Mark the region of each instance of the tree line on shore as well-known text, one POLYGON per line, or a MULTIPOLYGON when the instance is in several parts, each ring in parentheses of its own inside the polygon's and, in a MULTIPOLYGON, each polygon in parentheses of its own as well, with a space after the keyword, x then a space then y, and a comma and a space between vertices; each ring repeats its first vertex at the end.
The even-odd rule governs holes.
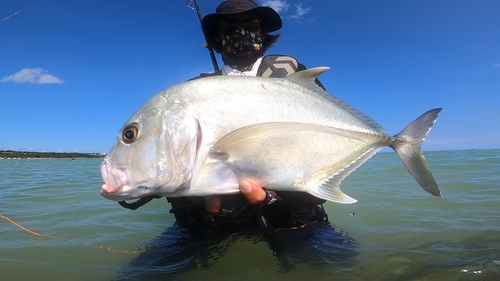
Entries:
POLYGON ((103 153, 89 153, 67 152, 42 152, 22 151, 4 150, 0 150, 0 159, 30 159, 35 158, 33 159, 40 158, 68 158, 72 159, 81 158, 101 158, 106 155, 103 153))

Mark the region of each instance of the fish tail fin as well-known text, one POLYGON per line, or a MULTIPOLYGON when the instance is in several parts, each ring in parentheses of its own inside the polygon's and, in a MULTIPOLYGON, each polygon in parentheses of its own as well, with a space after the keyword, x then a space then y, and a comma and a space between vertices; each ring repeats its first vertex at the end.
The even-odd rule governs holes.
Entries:
POLYGON ((433 176, 429 168, 425 158, 421 150, 421 145, 437 120, 438 114, 441 112, 442 108, 437 108, 428 111, 411 123, 404 129, 401 132, 394 136, 397 140, 394 144, 390 145, 396 152, 409 172, 423 189, 434 196, 442 197, 441 193, 433 176))

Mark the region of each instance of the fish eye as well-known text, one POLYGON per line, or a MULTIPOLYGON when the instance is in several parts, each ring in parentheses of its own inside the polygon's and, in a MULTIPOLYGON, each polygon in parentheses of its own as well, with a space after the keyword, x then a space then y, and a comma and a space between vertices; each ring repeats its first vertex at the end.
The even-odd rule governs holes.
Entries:
POLYGON ((122 134, 122 141, 127 144, 129 144, 133 142, 137 139, 139 131, 138 127, 134 124, 130 125, 129 125, 123 129, 122 134))

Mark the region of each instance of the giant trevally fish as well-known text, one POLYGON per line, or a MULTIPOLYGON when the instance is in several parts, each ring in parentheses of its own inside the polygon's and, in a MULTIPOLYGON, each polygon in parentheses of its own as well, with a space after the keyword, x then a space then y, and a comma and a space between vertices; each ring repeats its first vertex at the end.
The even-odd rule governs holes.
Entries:
POLYGON ((292 74, 285 78, 218 76, 192 80, 172 87, 151 98, 129 119, 120 131, 113 147, 103 160, 101 171, 104 182, 100 193, 106 198, 119 201, 154 195, 171 197, 196 196, 237 193, 239 180, 245 178, 271 190, 303 191, 328 201, 349 204, 357 201, 343 193, 339 187, 342 180, 386 145, 395 150, 410 173, 424 190, 435 196, 442 196, 421 151, 420 146, 434 124, 441 109, 433 109, 422 115, 395 136, 384 134, 382 127, 366 115, 331 95, 315 83, 316 77, 328 68, 315 68, 292 74))

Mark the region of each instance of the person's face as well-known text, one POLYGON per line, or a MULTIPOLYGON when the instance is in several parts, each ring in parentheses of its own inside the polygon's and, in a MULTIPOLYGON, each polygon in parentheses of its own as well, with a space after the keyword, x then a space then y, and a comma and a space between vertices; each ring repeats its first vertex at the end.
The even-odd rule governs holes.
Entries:
POLYGON ((243 13, 241 14, 229 15, 220 21, 219 22, 219 29, 222 34, 227 34, 233 32, 239 27, 241 27, 250 32, 257 31, 262 33, 262 23, 260 19, 256 16, 252 14, 248 13, 243 13))
POLYGON ((256 15, 249 13, 243 13, 241 14, 227 15, 218 22, 218 31, 214 35, 215 41, 220 44, 220 49, 224 62, 228 63, 229 62, 234 64, 235 61, 241 61, 260 55, 264 52, 263 47, 263 43, 265 38, 264 27, 261 20, 256 15))

